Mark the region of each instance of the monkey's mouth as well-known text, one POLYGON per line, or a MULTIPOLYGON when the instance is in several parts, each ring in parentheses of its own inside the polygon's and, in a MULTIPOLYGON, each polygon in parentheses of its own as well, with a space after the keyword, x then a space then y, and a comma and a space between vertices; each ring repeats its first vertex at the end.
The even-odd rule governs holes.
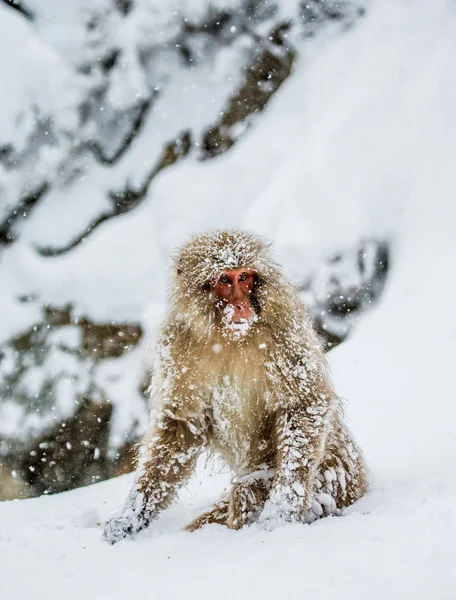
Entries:
POLYGON ((244 329, 249 327, 251 323, 251 322, 246 319, 241 318, 239 321, 237 321, 233 320, 230 324, 234 329, 244 329))
POLYGON ((242 308, 236 307, 228 303, 224 308, 222 322, 228 328, 234 331, 242 334, 247 332, 250 327, 257 319, 256 315, 253 311, 242 308))

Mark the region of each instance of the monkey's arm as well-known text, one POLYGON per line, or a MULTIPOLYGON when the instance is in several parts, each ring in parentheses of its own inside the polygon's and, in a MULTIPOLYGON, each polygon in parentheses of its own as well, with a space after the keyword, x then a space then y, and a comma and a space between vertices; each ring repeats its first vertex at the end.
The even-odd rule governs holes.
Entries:
POLYGON ((160 512, 171 504, 175 497, 179 488, 191 475, 195 465, 196 460, 205 441, 204 433, 190 420, 183 420, 177 419, 172 416, 164 416, 159 420, 155 429, 152 434, 144 439, 141 445, 139 457, 139 462, 134 485, 128 497, 121 515, 108 521, 105 526, 104 535, 105 539, 112 544, 146 527, 160 512))
POLYGON ((279 403, 276 415, 275 432, 277 448, 276 463, 276 471, 269 498, 259 520, 271 528, 280 523, 302 521, 311 507, 314 484, 324 453, 326 441, 335 410, 335 395, 327 379, 323 363, 310 377, 304 368, 295 367, 292 378, 288 378, 283 402, 279 403))

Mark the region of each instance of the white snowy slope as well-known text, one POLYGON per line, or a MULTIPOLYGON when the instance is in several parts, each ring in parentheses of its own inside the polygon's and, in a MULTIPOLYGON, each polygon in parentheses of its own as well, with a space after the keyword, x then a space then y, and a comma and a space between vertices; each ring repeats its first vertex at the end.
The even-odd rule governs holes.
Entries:
POLYGON ((211 170, 211 183, 202 163, 184 165, 158 182, 154 209, 147 204, 130 215, 145 240, 144 221, 169 224, 154 231, 165 247, 178 241, 185 227, 196 229, 209 225, 249 225, 277 239, 280 252, 291 273, 299 260, 296 222, 305 224, 308 248, 354 240, 363 232, 388 234, 394 241, 394 263, 382 303, 360 323, 353 337, 329 355, 336 387, 347 400, 346 415, 365 453, 372 472, 372 491, 342 517, 326 519, 308 526, 292 525, 268 533, 253 526, 238 533, 213 525, 193 534, 181 532, 181 527, 214 499, 229 479, 226 474, 207 474, 202 466, 175 506, 135 539, 111 547, 101 541, 101 522, 121 506, 131 480, 126 477, 52 497, 0 504, 0 597, 9 600, 44 597, 61 600, 135 597, 204 598, 369 599, 456 600, 456 399, 453 370, 456 347, 456 221, 454 148, 456 133, 456 4, 449 0, 383 0, 372 4, 366 17, 336 45, 323 45, 306 70, 298 70, 273 102, 262 126, 232 152, 219 159, 220 168, 211 170), (187 197, 188 206, 178 206, 174 196, 159 198, 197 181, 210 183, 201 196, 187 197), (221 215, 206 213, 216 180, 224 198, 233 200, 221 215), (249 204, 249 185, 261 174, 265 181, 261 196, 249 204), (237 209, 245 202, 248 212, 243 223, 237 222, 228 208, 237 209), (243 170, 242 163, 254 153, 266 162, 243 170), (287 151, 287 162, 272 158, 287 151))

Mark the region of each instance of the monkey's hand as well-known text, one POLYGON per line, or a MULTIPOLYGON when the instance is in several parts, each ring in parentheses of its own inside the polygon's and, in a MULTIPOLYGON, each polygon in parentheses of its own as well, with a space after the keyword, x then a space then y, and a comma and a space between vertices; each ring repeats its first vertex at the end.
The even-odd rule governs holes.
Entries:
POLYGON ((103 539, 112 544, 116 543, 128 537, 132 536, 148 526, 151 519, 147 512, 143 509, 143 499, 141 494, 136 493, 131 496, 120 516, 114 517, 106 522, 104 528, 103 539))
POLYGON ((114 544, 126 538, 131 536, 147 526, 147 521, 137 519, 137 517, 133 518, 127 515, 124 515, 112 518, 105 523, 103 537, 109 544, 114 544))
POLYGON ((270 495, 258 520, 258 523, 261 528, 268 530, 272 530, 285 524, 298 523, 304 522, 305 504, 306 506, 305 496, 302 490, 302 486, 297 485, 293 486, 280 485, 272 489, 270 495))
POLYGON ((114 544, 130 535, 132 532, 132 527, 128 520, 122 517, 114 518, 107 521, 104 526, 103 539, 109 543, 114 544))

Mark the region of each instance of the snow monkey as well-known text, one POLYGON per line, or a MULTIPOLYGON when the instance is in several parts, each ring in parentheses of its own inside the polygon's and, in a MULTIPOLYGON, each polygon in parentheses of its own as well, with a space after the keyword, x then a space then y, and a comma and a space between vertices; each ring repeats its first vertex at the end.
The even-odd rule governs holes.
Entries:
POLYGON ((313 329, 306 309, 292 285, 287 282, 264 241, 250 233, 234 231, 217 231, 197 236, 181 248, 175 259, 174 278, 168 315, 159 333, 151 388, 152 406, 151 429, 140 444, 135 482, 120 516, 107 522, 104 535, 109 542, 114 543, 143 529, 172 503, 180 486, 192 475, 199 454, 205 449, 219 454, 233 472, 232 486, 214 506, 187 525, 186 530, 193 531, 209 523, 222 524, 235 530, 256 521, 266 529, 287 522, 310 522, 322 516, 336 514, 362 496, 367 490, 367 475, 363 458, 343 421, 341 403, 330 382, 322 347, 313 329))

